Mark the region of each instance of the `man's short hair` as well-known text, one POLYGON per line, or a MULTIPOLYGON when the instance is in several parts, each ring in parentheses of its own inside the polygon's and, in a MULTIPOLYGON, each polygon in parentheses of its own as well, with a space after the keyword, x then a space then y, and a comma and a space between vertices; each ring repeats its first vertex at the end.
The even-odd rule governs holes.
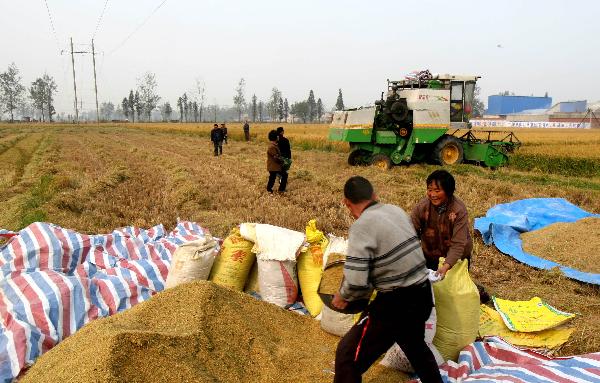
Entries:
POLYGON ((217 125, 215 122, 214 127, 218 127, 218 123, 217 125))
POLYGON ((353 203, 359 203, 365 201, 372 200, 374 191, 372 184, 365 178, 360 176, 353 176, 347 180, 344 186, 344 197, 353 203))
POLYGON ((426 185, 429 186, 434 183, 442 189, 445 193, 448 198, 452 197, 455 190, 455 180, 453 176, 449 172, 445 170, 436 170, 427 177, 426 181, 426 185))
POLYGON ((278 134, 276 130, 271 130, 268 134, 268 140, 271 141, 276 141, 278 137, 278 134))
POLYGON ((284 132, 284 128, 282 127, 278 127, 276 130, 277 133, 279 134, 284 132))

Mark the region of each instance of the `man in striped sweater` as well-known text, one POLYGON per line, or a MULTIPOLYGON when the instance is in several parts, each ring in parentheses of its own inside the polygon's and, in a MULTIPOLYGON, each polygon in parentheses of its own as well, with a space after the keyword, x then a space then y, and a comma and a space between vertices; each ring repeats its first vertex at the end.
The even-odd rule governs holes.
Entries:
POLYGON ((361 382, 362 376, 377 359, 395 343, 401 347, 420 379, 422 383, 442 382, 438 367, 434 357, 424 340, 425 324, 433 306, 433 298, 424 256, 414 228, 408 215, 400 208, 393 205, 378 203, 372 186, 368 180, 359 176, 349 178, 344 187, 344 203, 356 220, 350 228, 347 257, 344 269, 344 279, 340 290, 334 297, 332 304, 339 309, 345 308, 350 301, 371 297, 373 290, 377 291, 376 297, 363 313, 360 319, 339 342, 336 354, 334 383, 348 383, 361 382))

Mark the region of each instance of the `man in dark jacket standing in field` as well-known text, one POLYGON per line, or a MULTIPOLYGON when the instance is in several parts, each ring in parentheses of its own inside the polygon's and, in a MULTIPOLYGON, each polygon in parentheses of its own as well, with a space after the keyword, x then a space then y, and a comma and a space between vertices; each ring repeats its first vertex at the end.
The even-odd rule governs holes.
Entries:
POLYGON ((292 159, 290 143, 288 139, 284 136, 284 131, 283 127, 278 127, 276 131, 277 131, 278 137, 278 146, 282 157, 286 158, 291 160, 292 159))
POLYGON ((243 130, 246 143, 250 141, 250 127, 248 121, 249 120, 245 120, 245 122, 243 126, 243 130))
POLYGON ((418 238, 409 216, 398 206, 378 203, 371 183, 363 177, 354 176, 345 183, 343 202, 356 220, 349 229, 348 246, 342 285, 332 300, 332 305, 343 310, 350 301, 370 298, 374 290, 378 291, 376 297, 363 312, 360 319, 339 342, 336 353, 334 383, 360 383, 363 375, 375 361, 395 343, 401 347, 422 383, 441 383, 442 379, 434 356, 425 342, 425 323, 431 313, 433 305, 432 291, 425 260, 418 238))
POLYGON ((222 154, 222 150, 223 134, 222 129, 218 128, 218 124, 214 124, 214 126, 212 130, 211 131, 211 141, 213 142, 214 148, 214 156, 218 156, 218 155, 222 154))

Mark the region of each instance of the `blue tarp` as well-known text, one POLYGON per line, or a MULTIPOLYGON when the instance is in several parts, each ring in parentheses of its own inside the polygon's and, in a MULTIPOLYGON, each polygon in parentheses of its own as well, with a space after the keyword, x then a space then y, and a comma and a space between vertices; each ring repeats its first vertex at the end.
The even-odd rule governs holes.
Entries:
MULTIPOLYGON (((475 229, 481 233, 484 241, 487 245, 494 244, 502 252, 513 257, 523 263, 541 269, 549 269, 557 267, 568 277, 577 280, 588 283, 600 285, 600 274, 588 273, 560 265, 555 262, 527 253, 523 251, 520 237, 521 233, 540 229, 557 222, 573 222, 588 217, 600 217, 600 215, 587 212, 565 200, 560 198, 533 198, 497 205, 488 210, 485 217, 475 219, 475 229)), ((582 240, 585 240, 585 233, 582 233, 582 240)))

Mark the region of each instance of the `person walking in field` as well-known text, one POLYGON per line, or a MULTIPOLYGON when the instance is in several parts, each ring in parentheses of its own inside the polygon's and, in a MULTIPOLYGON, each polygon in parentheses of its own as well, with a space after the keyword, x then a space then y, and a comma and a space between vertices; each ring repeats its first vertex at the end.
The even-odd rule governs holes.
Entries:
POLYGON ((245 120, 245 122, 243 126, 243 130, 246 143, 250 141, 250 127, 248 121, 249 120, 245 120))
POLYGON ((227 144, 228 134, 227 128, 224 122, 223 124, 222 122, 221 126, 222 134, 224 143, 227 144))
POLYGON ((278 135, 275 130, 271 130, 268 134, 268 139, 270 142, 267 151, 267 169, 269 173, 269 177, 267 185, 267 190, 269 193, 273 193, 273 187, 278 174, 281 178, 278 191, 280 193, 284 193, 286 189, 288 174, 283 168, 284 161, 282 157, 277 143, 278 135))
POLYGON ((416 232, 407 213, 398 206, 379 203, 371 183, 363 177, 353 176, 345 182, 343 202, 355 220, 349 230, 347 255, 344 267, 344 277, 339 291, 333 296, 332 305, 342 311, 350 301, 371 298, 373 290, 377 291, 375 299, 369 303, 358 321, 339 342, 336 350, 334 383, 361 383, 362 376, 378 358, 395 343, 399 344, 422 383, 441 383, 442 379, 434 356, 425 341, 425 323, 433 309, 433 296, 425 260, 416 232))
POLYGON ((214 156, 217 156, 222 154, 222 150, 223 134, 222 129, 219 128, 218 124, 214 124, 213 128, 211 131, 211 140, 214 146, 214 156))
MULTIPOLYGON (((291 156, 291 149, 289 140, 284 136, 284 131, 283 127, 278 127, 276 131, 278 135, 278 146, 282 157, 284 162, 283 165, 283 171, 287 172, 291 166, 292 161, 291 156)), ((281 183, 281 175, 278 173, 277 177, 281 183)))

